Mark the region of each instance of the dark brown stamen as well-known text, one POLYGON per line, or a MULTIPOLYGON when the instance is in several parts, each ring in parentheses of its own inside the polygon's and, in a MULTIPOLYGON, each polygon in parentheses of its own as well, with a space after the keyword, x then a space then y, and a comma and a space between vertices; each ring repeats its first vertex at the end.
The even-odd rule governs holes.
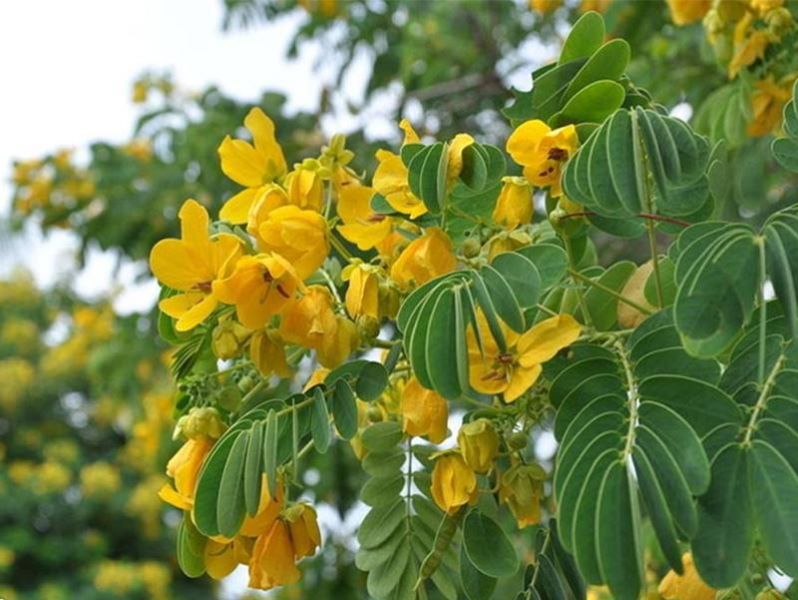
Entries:
POLYGON ((567 150, 560 148, 554 147, 549 150, 548 155, 548 159, 556 161, 563 161, 568 159, 568 154, 567 150))

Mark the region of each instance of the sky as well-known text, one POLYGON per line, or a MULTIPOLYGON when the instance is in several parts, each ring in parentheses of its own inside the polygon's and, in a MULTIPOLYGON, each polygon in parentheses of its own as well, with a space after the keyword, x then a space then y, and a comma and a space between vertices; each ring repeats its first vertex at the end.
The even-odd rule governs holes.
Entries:
MULTIPOLYGON (((12 160, 38 157, 59 147, 84 148, 93 140, 127 141, 132 131, 137 109, 131 102, 132 81, 145 70, 171 71, 179 87, 198 91, 213 82, 235 98, 256 100, 265 87, 288 94, 291 110, 313 109, 323 80, 312 74, 319 49, 311 47, 290 65, 283 57, 292 31, 306 17, 301 11, 270 24, 226 33, 222 31, 222 0, 27 0, 23 2, 0 2, 0 77, 5 91, 0 96, 0 218, 7 215, 10 201, 9 180, 12 160)), ((72 266, 71 255, 76 241, 64 231, 44 238, 32 227, 23 239, 5 240, 0 251, 0 276, 20 263, 29 267, 40 284, 49 285, 72 266)), ((157 293, 156 284, 132 285, 143 265, 127 265, 117 274, 113 273, 115 257, 92 251, 88 267, 75 279, 76 290, 89 297, 115 288, 125 289, 114 304, 122 312, 148 309, 157 293)))

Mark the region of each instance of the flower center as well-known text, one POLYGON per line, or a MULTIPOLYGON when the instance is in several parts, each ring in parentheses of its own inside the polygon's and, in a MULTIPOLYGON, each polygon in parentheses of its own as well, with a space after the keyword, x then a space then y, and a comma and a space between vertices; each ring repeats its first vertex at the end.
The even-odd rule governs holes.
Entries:
POLYGON ((549 150, 548 155, 548 159, 560 162, 568 159, 568 151, 564 149, 556 147, 554 147, 549 150))

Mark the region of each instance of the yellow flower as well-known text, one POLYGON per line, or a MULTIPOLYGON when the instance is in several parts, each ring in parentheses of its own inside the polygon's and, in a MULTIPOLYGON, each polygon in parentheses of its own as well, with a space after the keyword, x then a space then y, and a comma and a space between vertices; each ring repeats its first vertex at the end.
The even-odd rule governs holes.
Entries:
POLYGON ((529 0, 529 4, 531 9, 544 15, 552 12, 558 8, 562 5, 562 0, 529 0))
POLYGON ((381 254, 386 254, 381 246, 393 229, 393 219, 387 216, 375 213, 371 207, 371 200, 375 192, 372 188, 364 186, 354 181, 339 186, 337 212, 344 224, 337 226, 337 231, 347 240, 357 245, 360 250, 369 250, 376 247, 381 254))
POLYGON ((287 363, 284 346, 276 339, 276 332, 261 330, 254 333, 250 340, 250 358, 262 375, 267 376, 273 373, 284 378, 290 377, 291 371, 287 363))
POLYGON ((463 166, 463 151, 468 147, 472 145, 475 141, 471 135, 460 133, 455 136, 449 143, 447 153, 447 180, 450 187, 454 180, 460 176, 463 166))
POLYGON ((283 508, 285 497, 284 487, 279 480, 277 485, 274 498, 270 497, 267 479, 264 474, 262 485, 258 511, 254 517, 246 517, 239 531, 239 535, 252 538, 257 537, 267 532, 283 508))
POLYGON ((709 11, 712 6, 712 0, 667 0, 670 10, 672 19, 675 24, 681 26, 693 23, 701 20, 709 11))
POLYGON ((113 495, 121 487, 121 479, 118 470, 108 463, 103 461, 99 461, 85 466, 80 470, 81 491, 85 496, 98 499, 106 499, 113 495))
POLYGON ((520 225, 531 223, 534 211, 531 188, 529 184, 525 179, 516 177, 506 177, 495 207, 492 216, 493 221, 510 229, 514 229, 520 225))
POLYGON ((333 368, 345 360, 358 345, 356 326, 351 321, 341 315, 336 315, 329 290, 322 286, 310 286, 302 298, 288 307, 282 316, 280 327, 280 333, 284 340, 315 350, 320 363, 327 368, 333 368))
POLYGON ((179 215, 181 222, 181 239, 171 238, 159 241, 153 248, 150 255, 150 269, 161 283, 183 293, 163 299, 158 306, 166 314, 177 319, 176 326, 177 331, 188 331, 204 321, 218 305, 218 299, 213 289, 213 283, 224 275, 227 266, 242 254, 241 241, 233 235, 220 234, 211 238, 208 233, 209 219, 206 209, 194 200, 187 200, 180 209, 179 215))
POLYGON ((207 574, 214 579, 219 580, 223 579, 233 571, 239 563, 247 562, 248 554, 244 545, 244 541, 241 537, 237 537, 229 541, 222 541, 214 539, 209 539, 206 543, 204 550, 204 562, 207 574))
POLYGON ((299 278, 291 263, 278 254, 259 254, 255 256, 244 256, 238 259, 230 276, 224 279, 215 281, 213 287, 216 297, 223 302, 235 305, 238 320, 248 329, 258 329, 264 326, 272 316, 282 311, 293 297, 296 291, 301 285, 299 278))
POLYGON ((466 464, 477 473, 485 473, 490 470, 499 452, 499 437, 490 420, 480 418, 462 425, 458 433, 458 444, 466 464))
POLYGON ((435 444, 443 442, 448 434, 447 426, 448 422, 448 406, 446 400, 438 394, 423 387, 417 378, 413 377, 407 382, 402 391, 401 402, 401 411, 404 431, 410 436, 426 436, 429 441, 435 444))
POLYGON ((320 545, 321 541, 321 536, 317 520, 317 515, 315 509, 311 506, 304 503, 300 503, 284 511, 283 515, 289 527, 294 554, 295 559, 312 556, 320 545))
POLYGON ((219 214, 220 219, 235 224, 241 224, 248 223, 248 230, 254 235, 257 231, 257 225, 273 210, 289 203, 285 190, 276 184, 267 184, 257 188, 248 188, 228 200, 222 207, 219 214))
POLYGON ((791 97, 790 86, 782 87, 775 83, 772 77, 755 82, 757 90, 752 94, 751 100, 753 115, 753 120, 747 125, 747 134, 755 137, 767 135, 781 125, 783 106, 791 97))
POLYGON ((456 268, 457 261, 452 249, 452 243, 448 236, 439 228, 434 227, 428 229, 424 235, 411 242, 402 252, 391 267, 390 277, 404 288, 414 285, 420 285, 434 278, 452 271, 456 268))
POLYGON ((292 205, 276 208, 258 225, 258 239, 262 250, 278 254, 291 263, 300 279, 304 280, 316 271, 323 263, 329 252, 328 230, 325 218, 315 211, 301 209, 292 205))
POLYGON ((672 570, 667 573, 660 583, 658 590, 661 596, 667 600, 715 600, 716 590, 708 586, 701 578, 694 565, 691 553, 686 553, 682 557, 684 575, 679 575, 672 570))
POLYGON ((439 457, 436 461, 433 469, 431 491, 434 501, 440 509, 448 513, 455 513, 463 506, 469 503, 475 502, 478 494, 476 474, 465 462, 460 454, 452 452, 439 457))
POLYGON ((267 532, 258 537, 253 548, 252 556, 249 568, 249 587, 267 590, 279 586, 298 582, 301 575, 295 563, 294 551, 288 524, 278 517, 273 522, 267 532))
POLYGON ((232 180, 248 188, 256 188, 272 182, 285 174, 287 167, 283 152, 276 139, 274 123, 260 108, 255 107, 249 111, 243 123, 252 135, 254 145, 246 141, 226 136, 218 150, 220 156, 222 171, 232 180))
POLYGON ((528 120, 516 128, 507 140, 506 149, 516 163, 524 166, 524 175, 528 181, 539 187, 550 186, 551 197, 559 197, 562 193, 560 181, 562 166, 574 153, 579 145, 575 125, 570 125, 553 130, 542 120, 528 120))
POLYGON ((771 41, 771 36, 766 30, 752 28, 753 17, 751 13, 747 13, 737 24, 734 30, 734 55, 728 66, 728 77, 733 80, 741 70, 763 57, 766 50, 771 41))
POLYGON ((298 4, 304 8, 308 13, 317 13, 327 18, 331 18, 336 16, 339 9, 338 0, 298 0, 298 4))
POLYGON ((540 522, 540 498, 545 478, 545 473, 542 468, 537 465, 526 465, 516 464, 509 468, 501 477, 499 489, 499 497, 501 502, 507 504, 516 519, 519 528, 523 528, 540 522))
POLYGON ((408 181, 408 170, 399 155, 382 149, 377 151, 376 156, 379 163, 373 176, 372 185, 375 191, 383 195, 388 203, 397 211, 407 215, 413 220, 427 212, 427 208, 419 198, 414 195, 410 189, 408 181))
POLYGON ((343 280, 350 282, 345 297, 345 303, 347 311, 352 318, 365 315, 376 319, 380 319, 379 286, 379 267, 362 263, 350 265, 344 269, 342 276, 343 280))
POLYGON ((189 439, 167 463, 166 474, 174 480, 174 487, 166 483, 159 492, 161 499, 179 509, 188 510, 193 507, 194 495, 199 473, 203 463, 214 443, 210 438, 204 436, 194 439, 189 439))
POLYGON ((324 196, 322 179, 317 171, 304 168, 300 166, 288 174, 285 181, 285 185, 290 203, 303 209, 307 209, 321 212, 323 205, 324 196))
POLYGON ((572 316, 564 314, 549 318, 536 324, 520 336, 501 323, 502 329, 507 345, 507 351, 503 354, 489 332, 484 314, 480 312, 477 317, 482 340, 481 352, 474 331, 471 327, 467 331, 469 366, 469 378, 471 386, 479 392, 487 394, 503 394, 505 402, 513 402, 533 385, 542 372, 542 364, 554 357, 557 353, 574 342, 579 336, 580 326, 572 316))

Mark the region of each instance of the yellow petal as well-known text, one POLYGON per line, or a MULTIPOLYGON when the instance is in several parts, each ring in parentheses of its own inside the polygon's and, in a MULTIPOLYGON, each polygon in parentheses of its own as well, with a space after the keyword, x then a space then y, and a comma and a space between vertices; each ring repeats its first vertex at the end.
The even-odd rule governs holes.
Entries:
POLYGON ((533 164, 539 160, 538 146, 543 137, 552 130, 548 126, 545 122, 538 120, 530 120, 525 122, 515 129, 508 139, 506 146, 507 151, 516 163, 523 165, 533 164))
POLYGON ((175 329, 180 332, 189 331, 201 323, 211 314, 218 304, 218 300, 213 294, 209 294, 200 302, 191 308, 180 317, 178 319, 175 325, 175 329))
POLYGON ((190 500, 178 492, 169 484, 164 484, 164 486, 159 490, 158 495, 160 499, 177 508, 183 510, 190 510, 193 504, 190 500))
POLYGON ((509 403, 514 401, 531 387, 539 377, 542 371, 542 365, 536 364, 530 368, 520 367, 514 369, 509 383, 504 393, 504 400, 509 403))
POLYGON ((571 315, 563 314, 545 320, 537 324, 519 337, 518 342, 519 363, 524 367, 528 367, 546 362, 555 356, 559 351, 573 343, 579 336, 582 327, 571 315))
POLYGON ((250 110, 244 121, 244 125, 252 134, 255 147, 260 154, 265 158, 266 166, 266 179, 274 180, 286 172, 287 168, 282 149, 276 139, 274 122, 259 108, 255 107, 250 110))
POLYGON ((235 140, 226 135, 218 150, 221 161, 222 171, 232 180, 247 187, 258 187, 267 182, 266 176, 268 166, 266 158, 247 142, 242 140, 235 140))
POLYGON ((159 308, 162 312, 171 317, 177 319, 181 317, 192 308, 201 302, 205 298, 205 294, 201 292, 191 292, 183 294, 178 294, 164 299, 159 302, 159 308))
POLYGON ((212 540, 208 540, 205 547, 204 554, 204 562, 208 575, 214 579, 221 580, 232 572, 238 564, 233 543, 222 543, 212 540))
POLYGON ((247 222, 250 209, 258 196, 260 192, 261 188, 247 188, 227 200, 221 209, 219 215, 219 219, 235 224, 242 224, 247 222))

